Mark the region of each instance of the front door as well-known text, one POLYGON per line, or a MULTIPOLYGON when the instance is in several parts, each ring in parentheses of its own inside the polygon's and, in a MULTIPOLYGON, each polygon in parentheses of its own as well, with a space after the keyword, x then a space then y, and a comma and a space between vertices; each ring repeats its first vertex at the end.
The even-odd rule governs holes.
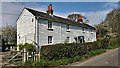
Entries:
POLYGON ((84 36, 78 36, 78 42, 81 43, 86 42, 84 40, 84 36))

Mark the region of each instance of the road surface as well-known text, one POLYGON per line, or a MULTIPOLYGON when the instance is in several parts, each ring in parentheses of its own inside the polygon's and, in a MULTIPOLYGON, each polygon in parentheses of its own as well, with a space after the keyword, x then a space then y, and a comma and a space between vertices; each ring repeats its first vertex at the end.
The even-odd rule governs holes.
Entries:
POLYGON ((120 47, 119 49, 117 48, 118 49, 109 50, 108 52, 98 55, 87 60, 83 62, 78 62, 70 64, 70 66, 116 66, 120 65, 118 62, 118 59, 120 62, 120 58, 118 58, 118 55, 120 55, 120 47), (118 52, 119 50, 119 54, 118 52))

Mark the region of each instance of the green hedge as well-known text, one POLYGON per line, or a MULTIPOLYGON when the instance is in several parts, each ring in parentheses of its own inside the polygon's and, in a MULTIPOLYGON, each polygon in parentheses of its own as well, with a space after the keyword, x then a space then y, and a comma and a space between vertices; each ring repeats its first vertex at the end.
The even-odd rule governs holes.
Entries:
POLYGON ((90 51, 98 49, 104 49, 108 46, 109 42, 109 40, 107 39, 102 39, 104 40, 94 41, 96 42, 82 43, 70 43, 58 44, 52 45, 42 46, 41 49, 41 59, 50 60, 62 59, 67 58, 71 58, 75 56, 80 56, 84 55, 90 51))

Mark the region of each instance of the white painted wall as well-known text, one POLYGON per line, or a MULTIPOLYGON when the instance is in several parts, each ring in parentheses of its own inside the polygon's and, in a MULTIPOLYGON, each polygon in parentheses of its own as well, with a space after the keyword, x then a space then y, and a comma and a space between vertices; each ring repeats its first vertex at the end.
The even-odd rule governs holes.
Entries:
POLYGON ((17 44, 26 43, 24 42, 31 43, 34 41, 35 27, 35 16, 28 11, 29 10, 24 9, 19 18, 17 21, 17 44), (31 20, 34 19, 33 21, 31 20), (26 42, 25 40, 26 37, 26 42), (20 37, 20 38, 19 39, 19 37, 20 37))
POLYGON ((61 28, 60 23, 53 22, 52 25, 53 23, 53 31, 47 30, 48 28, 48 22, 49 21, 45 20, 40 19, 39 22, 39 43, 42 45, 48 45, 48 36, 53 36, 53 43, 61 43, 61 38, 60 40, 61 36, 61 28))
POLYGON ((80 36, 84 36, 85 38, 85 42, 91 42, 96 41, 96 32, 94 31, 95 32, 90 32, 90 29, 85 29, 85 31, 83 34, 82 27, 74 26, 70 25, 69 28, 70 26, 70 32, 67 32, 66 25, 66 24, 56 22, 52 22, 53 24, 53 31, 47 30, 48 28, 48 20, 39 19, 39 25, 38 23, 39 27, 39 45, 49 45, 48 42, 48 36, 53 36, 53 44, 60 43, 64 43, 66 41, 66 37, 70 37, 70 43, 76 42, 75 41, 74 37, 80 36))

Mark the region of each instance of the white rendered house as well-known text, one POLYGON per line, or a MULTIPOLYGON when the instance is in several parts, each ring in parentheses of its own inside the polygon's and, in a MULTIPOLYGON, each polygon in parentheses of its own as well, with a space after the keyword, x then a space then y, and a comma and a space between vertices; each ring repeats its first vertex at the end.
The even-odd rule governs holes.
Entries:
POLYGON ((22 12, 17 21, 17 44, 28 43, 32 43, 33 41, 37 43, 39 46, 48 45, 54 44, 67 42, 70 43, 77 42, 81 43, 86 42, 92 42, 96 41, 96 29, 92 26, 87 24, 74 21, 72 21, 68 19, 66 19, 53 15, 53 9, 51 12, 45 13, 31 9, 27 8, 24 8, 22 12))

